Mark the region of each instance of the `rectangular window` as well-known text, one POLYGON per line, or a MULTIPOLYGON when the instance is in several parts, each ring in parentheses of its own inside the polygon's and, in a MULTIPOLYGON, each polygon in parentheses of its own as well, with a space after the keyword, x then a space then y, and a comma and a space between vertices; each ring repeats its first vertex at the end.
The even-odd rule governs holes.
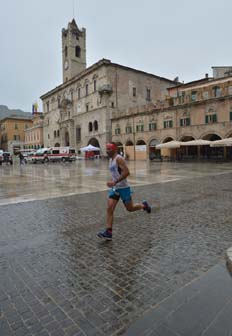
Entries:
POLYGON ((190 126, 190 118, 183 118, 181 119, 180 120, 180 126, 190 126))
POLYGON ((230 121, 232 121, 232 112, 230 112, 230 121))
POLYGON ((98 91, 97 90, 97 80, 95 78, 94 83, 94 92, 98 91))
POLYGON ((205 118, 205 122, 206 124, 215 123, 217 122, 217 114, 213 114, 209 115, 206 115, 205 118))
POLYGON ((149 131, 156 130, 156 123, 149 123, 149 131))
POLYGON ((221 95, 221 88, 217 86, 213 88, 213 93, 214 97, 220 97, 221 95))
POLYGON ((86 112, 90 111, 89 110, 89 104, 86 104, 86 112))
POLYGON ((78 99, 82 98, 81 97, 81 90, 82 89, 78 88, 78 99))
POLYGON ((197 91, 192 91, 191 94, 191 101, 193 102, 197 100, 197 91))
POLYGON ((209 91, 204 91, 203 94, 203 99, 208 99, 208 95, 209 97, 208 92, 209 91))
POLYGON ((79 143, 81 140, 81 129, 82 128, 78 127, 76 129, 76 143, 79 143))
POLYGON ((18 129, 18 124, 15 124, 15 129, 18 129))
POLYGON ((47 108, 47 112, 49 112, 49 102, 46 103, 47 108))
POLYGON ((57 137, 61 136, 60 135, 60 133, 58 129, 57 131, 57 137))
POLYGON ((86 96, 89 94, 88 89, 88 84, 86 84, 86 96))
POLYGON ((146 100, 150 101, 151 99, 151 91, 148 87, 146 90, 146 100))
POLYGON ((131 126, 127 126, 126 129, 126 134, 128 134, 132 133, 132 127, 131 126))
POLYGON ((173 121, 171 120, 166 120, 168 121, 164 121, 164 128, 172 128, 173 126, 173 121))
POLYGON ((142 124, 138 125, 136 125, 136 132, 143 132, 144 130, 144 125, 142 124))
POLYGON ((115 135, 117 135, 121 133, 121 132, 120 128, 116 128, 115 131, 115 135))
POLYGON ((133 87, 133 97, 136 97, 136 87, 133 87))

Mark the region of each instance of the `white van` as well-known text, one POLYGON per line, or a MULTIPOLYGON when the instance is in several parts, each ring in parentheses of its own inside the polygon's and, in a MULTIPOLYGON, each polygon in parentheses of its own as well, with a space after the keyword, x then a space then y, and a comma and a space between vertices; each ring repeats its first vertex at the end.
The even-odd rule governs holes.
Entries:
POLYGON ((34 154, 34 155, 31 156, 31 162, 35 164, 39 162, 42 163, 48 162, 49 161, 48 156, 49 151, 50 153, 50 148, 40 148, 42 149, 38 149, 34 154))
POLYGON ((53 162, 60 161, 64 162, 68 161, 71 162, 76 160, 76 152, 75 148, 67 147, 51 147, 47 155, 49 161, 53 162))

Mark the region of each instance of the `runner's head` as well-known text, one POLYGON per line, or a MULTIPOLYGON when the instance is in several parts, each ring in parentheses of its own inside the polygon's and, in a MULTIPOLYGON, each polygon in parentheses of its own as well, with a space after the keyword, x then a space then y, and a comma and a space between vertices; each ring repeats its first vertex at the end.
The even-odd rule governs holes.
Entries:
POLYGON ((109 142, 111 143, 107 143, 106 146, 106 151, 107 155, 111 158, 116 154, 118 150, 117 145, 113 142, 109 142))

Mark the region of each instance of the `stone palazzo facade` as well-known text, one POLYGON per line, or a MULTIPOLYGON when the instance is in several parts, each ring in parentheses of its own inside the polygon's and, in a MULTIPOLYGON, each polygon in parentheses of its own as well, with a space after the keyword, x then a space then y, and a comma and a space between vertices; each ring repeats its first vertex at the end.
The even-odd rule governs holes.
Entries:
POLYGON ((86 69, 86 31, 83 27, 80 31, 74 19, 68 25, 67 29, 62 30, 63 83, 50 91, 41 96, 43 102, 44 118, 44 147, 57 146, 70 146, 75 147, 78 151, 81 147, 91 144, 101 148, 102 154, 105 154, 105 144, 112 139, 112 128, 115 116, 118 118, 130 115, 130 110, 138 106, 149 105, 153 106, 159 101, 163 100, 168 94, 168 89, 177 85, 174 81, 118 64, 113 63, 109 60, 103 59, 94 64, 86 69))
MULTIPOLYGON (((213 77, 209 77, 207 73, 205 78, 185 84, 179 84, 174 87, 168 89, 168 94, 164 100, 157 101, 155 106, 149 105, 139 106, 129 109, 128 113, 123 116, 117 113, 113 114, 112 125, 112 139, 123 147, 129 158, 144 159, 149 158, 151 154, 155 152, 155 145, 173 140, 186 141, 199 139, 210 140, 212 141, 232 136, 232 80, 231 71, 232 67, 213 67, 213 77)), ((163 150, 165 154, 170 155, 171 151, 163 150)))
MULTIPOLYGON (((63 80, 62 84, 41 96, 43 102, 44 120, 43 126, 44 146, 72 146, 78 150, 82 147, 91 144, 101 148, 101 154, 105 155, 105 144, 113 139, 129 159, 145 160, 156 154, 156 145, 173 140, 187 141, 197 139, 215 140, 232 136, 232 67, 213 67, 213 76, 209 77, 206 73, 205 78, 184 84, 128 67, 114 63, 105 58, 86 68, 86 32, 85 28, 79 29, 74 19, 68 25, 67 29, 62 28, 62 48, 63 80)), ((171 155, 166 150, 165 155, 171 155)))

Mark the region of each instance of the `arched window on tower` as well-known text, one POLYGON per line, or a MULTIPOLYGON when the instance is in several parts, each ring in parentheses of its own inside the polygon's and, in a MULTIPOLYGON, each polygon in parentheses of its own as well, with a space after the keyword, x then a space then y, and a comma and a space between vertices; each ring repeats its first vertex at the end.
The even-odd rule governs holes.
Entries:
POLYGON ((92 132, 93 129, 92 122, 89 122, 89 126, 88 129, 89 127, 89 132, 92 132))
POLYGON ((95 119, 94 124, 94 130, 97 131, 98 129, 98 123, 95 119))
POLYGON ((78 46, 76 46, 75 49, 75 56, 79 58, 81 57, 81 48, 78 46))
POLYGON ((65 47, 65 57, 69 56, 68 55, 68 49, 66 45, 65 47))

